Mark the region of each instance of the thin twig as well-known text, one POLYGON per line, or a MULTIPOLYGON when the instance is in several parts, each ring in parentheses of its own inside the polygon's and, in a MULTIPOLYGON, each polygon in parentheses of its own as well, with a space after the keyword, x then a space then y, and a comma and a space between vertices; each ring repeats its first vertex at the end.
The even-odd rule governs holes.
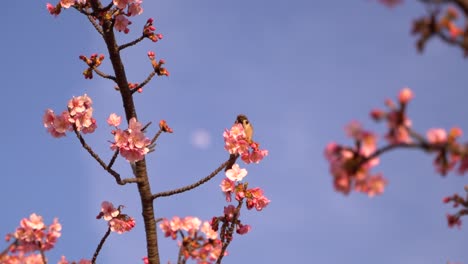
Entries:
POLYGON ((113 80, 115 83, 116 79, 114 76, 106 74, 102 72, 95 67, 92 68, 94 72, 103 78, 113 80))
POLYGON ((46 257, 43 249, 41 249, 40 251, 39 249, 41 257, 43 262, 43 264, 47 264, 47 258, 46 257))
POLYGON ((143 35, 138 38, 128 43, 124 44, 120 46, 119 46, 118 50, 120 51, 128 47, 135 45, 140 42, 144 39, 145 39, 145 36, 143 35))
POLYGON ((131 90, 132 94, 136 92, 141 88, 142 88, 151 81, 151 79, 157 74, 154 72, 155 71, 151 72, 147 78, 141 83, 137 86, 131 90))
POLYGON ((158 138, 161 134, 162 133, 162 129, 160 129, 155 135, 151 141, 150 145, 154 144, 158 138))
POLYGON ((110 169, 113 165, 115 161, 118 156, 119 152, 119 149, 117 149, 114 153, 114 154, 111 159, 109 163, 106 167, 106 169, 110 169))
POLYGON ((91 262, 93 264, 95 264, 97 257, 105 242, 105 241, 110 234, 111 232, 111 230, 109 226, 105 234, 98 245, 94 254, 91 262))
POLYGON ((106 165, 104 162, 92 149, 85 141, 78 130, 77 130, 75 125, 73 125, 73 129, 81 144, 88 152, 101 166, 101 167, 114 177, 116 181, 119 185, 124 185, 128 183, 135 183, 139 181, 135 178, 129 178, 122 180, 119 174, 115 171, 106 165))
POLYGON ((210 174, 204 178, 190 185, 188 185, 184 187, 168 191, 162 192, 152 195, 153 200, 159 197, 165 197, 170 196, 188 191, 197 187, 212 179, 215 176, 228 164, 229 160, 222 164, 215 170, 210 174))

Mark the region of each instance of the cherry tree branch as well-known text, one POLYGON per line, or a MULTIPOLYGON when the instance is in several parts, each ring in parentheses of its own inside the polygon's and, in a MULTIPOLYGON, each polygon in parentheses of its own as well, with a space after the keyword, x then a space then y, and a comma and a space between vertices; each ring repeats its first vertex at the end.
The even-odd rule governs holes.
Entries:
MULTIPOLYGON (((87 150, 90 155, 101 165, 101 167, 114 177, 116 181, 119 185, 124 185, 128 183, 134 183, 138 182, 138 179, 134 178, 130 178, 122 180, 120 174, 119 174, 111 168, 112 164, 113 164, 112 160, 116 161, 114 157, 109 164, 110 165, 106 165, 102 159, 98 156, 86 142, 79 131, 77 130, 75 125, 74 124, 73 129, 83 148, 87 150)), ((113 156, 116 156, 115 152, 113 156)))
POLYGON ((118 50, 120 51, 131 46, 135 45, 145 39, 145 36, 143 35, 138 38, 128 43, 124 44, 123 45, 119 46, 118 50))
POLYGON ((228 165, 229 161, 229 160, 220 165, 220 166, 207 176, 198 181, 194 183, 181 188, 176 189, 162 192, 152 195, 153 200, 158 198, 159 197, 165 197, 170 196, 188 191, 193 189, 205 183, 210 180, 214 177, 228 165))
MULTIPOLYGON (((227 236, 228 237, 224 236, 220 239, 222 239, 223 246, 219 255, 219 257, 216 263, 216 264, 220 264, 224 256, 226 250, 233 238, 232 235, 234 233, 235 227, 240 215, 240 211, 244 201, 244 199, 243 199, 238 202, 238 206, 236 207, 235 214, 230 222, 230 224, 228 227, 227 232, 227 236)), ((225 232, 221 233, 225 235, 225 232)))
MULTIPOLYGON (((143 159, 136 163, 135 169, 139 194, 142 208, 142 213, 146 238, 147 252, 148 261, 152 264, 159 264, 160 260, 155 219, 155 213, 152 196, 151 188, 148 177, 146 161, 147 160, 143 159)), ((127 123, 133 118, 138 119, 133 99, 120 53, 120 49, 115 37, 114 30, 114 23, 113 19, 108 19, 104 18, 101 20, 103 32, 103 38, 106 45, 116 80, 115 81, 119 89, 125 112, 127 123)), ((94 12, 96 11, 102 10, 102 3, 98 0, 88 0, 94 12)))
POLYGON ((133 95, 136 91, 138 91, 138 89, 142 88, 151 81, 151 79, 157 74, 154 72, 155 71, 151 72, 147 78, 141 83, 136 87, 131 90, 133 95))
POLYGON ((106 240, 109 236, 111 232, 111 230, 109 226, 105 234, 98 245, 93 255, 91 263, 94 264, 96 264, 95 263, 100 251, 102 248, 106 240))
POLYGON ((101 77, 107 79, 113 80, 114 82, 116 81, 116 77, 115 77, 111 75, 106 74, 97 69, 97 67, 92 67, 93 71, 101 77))

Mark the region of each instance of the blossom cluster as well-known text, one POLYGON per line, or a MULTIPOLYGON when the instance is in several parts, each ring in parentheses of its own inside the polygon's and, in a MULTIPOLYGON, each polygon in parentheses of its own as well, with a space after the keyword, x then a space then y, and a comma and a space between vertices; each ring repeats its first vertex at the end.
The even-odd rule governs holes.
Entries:
POLYGON ((160 61, 156 61, 156 56, 154 52, 153 51, 149 51, 147 54, 147 55, 150 60, 155 73, 159 76, 165 75, 163 76, 169 76, 170 74, 168 70, 164 67, 162 66, 165 64, 165 60, 163 59, 158 60, 160 61))
POLYGON ((62 256, 60 260, 59 260, 57 264, 89 264, 93 263, 91 261, 86 259, 82 259, 79 261, 78 262, 74 261, 71 262, 67 260, 65 256, 62 256))
POLYGON ((325 152, 325 156, 330 163, 330 171, 333 176, 334 189, 347 195, 351 190, 366 193, 370 196, 382 193, 387 181, 383 178, 381 174, 373 174, 369 171, 379 163, 379 158, 371 156, 374 152, 376 148, 376 136, 369 131, 363 129, 358 122, 354 122, 346 127, 349 137, 355 140, 355 148, 341 146, 333 142, 327 145, 325 152))
POLYGON ((156 42, 164 37, 159 33, 155 33, 156 29, 156 28, 153 24, 154 20, 151 18, 149 18, 146 23, 143 29, 143 36, 147 38, 148 38, 154 42, 156 42))
POLYGON ((68 105, 68 110, 63 111, 60 115, 56 115, 53 110, 47 109, 43 117, 43 123, 48 132, 54 137, 58 138, 65 136, 67 131, 72 131, 74 127, 77 131, 81 131, 84 133, 90 133, 94 132, 97 127, 96 120, 92 117, 93 111, 91 98, 86 95, 75 97, 69 100, 68 105))
POLYGON ((346 128, 348 136, 354 139, 354 146, 344 146, 333 142, 327 145, 324 155, 330 164, 330 170, 334 180, 334 186, 337 191, 347 194, 352 190, 366 193, 370 196, 382 193, 387 182, 381 174, 372 175, 370 169, 379 163, 378 156, 385 152, 398 147, 418 148, 428 153, 435 153, 434 165, 438 173, 445 175, 454 168, 458 166, 458 173, 463 174, 468 170, 468 145, 457 142, 463 132, 458 128, 452 128, 449 132, 440 128, 433 128, 428 130, 425 137, 412 130, 412 123, 406 114, 408 104, 415 96, 409 88, 403 88, 398 95, 398 104, 388 98, 385 103, 389 110, 373 109, 369 115, 376 121, 382 121, 386 122, 388 130, 384 136, 389 145, 377 149, 377 136, 371 132, 363 129, 358 123, 354 122, 346 128))
POLYGON ((89 58, 84 55, 81 55, 78 57, 88 65, 88 68, 83 71, 83 76, 84 74, 85 79, 92 79, 93 77, 93 70, 101 65, 103 60, 104 60, 104 55, 102 54, 98 56, 96 53, 93 53, 89 58))
POLYGON ((13 233, 7 234, 6 239, 7 242, 13 241, 12 242, 7 251, 4 251, 5 254, 0 254, 0 263, 43 263, 43 259, 40 253, 35 253, 36 251, 43 252, 52 249, 61 235, 61 225, 56 218, 52 221, 54 222, 48 226, 44 224, 42 217, 34 213, 28 218, 24 218, 20 221, 20 225, 13 233))
POLYGON ((128 129, 122 130, 117 127, 120 123, 121 118, 115 114, 111 114, 107 121, 109 125, 116 127, 116 129, 112 131, 115 141, 111 143, 111 150, 117 150, 118 148, 120 154, 126 159, 130 162, 135 162, 143 159, 144 157, 150 150, 148 146, 151 144, 151 140, 147 138, 142 129, 143 128, 142 124, 137 121, 136 118, 131 118, 129 122, 128 129))
POLYGON ((120 206, 116 209, 111 202, 105 201, 101 203, 101 212, 96 216, 97 220, 102 218, 107 221, 111 231, 115 232, 119 234, 130 231, 135 225, 135 219, 125 214, 121 214, 121 208, 124 206, 120 206))
POLYGON ((423 51, 428 40, 435 35, 441 36, 443 40, 452 44, 456 44, 464 50, 464 55, 468 57, 468 46, 465 39, 468 38, 468 33, 466 23, 466 21, 457 21, 459 18, 459 12, 453 5, 449 5, 444 11, 436 9, 430 13, 430 15, 422 17, 413 21, 412 34, 419 37, 416 44, 418 50, 423 51), (464 27, 460 26, 464 24, 464 27))
POLYGON ((222 236, 227 238, 227 240, 231 240, 233 235, 228 232, 229 229, 235 230, 237 234, 243 235, 248 233, 251 229, 251 225, 243 225, 239 219, 240 215, 240 210, 236 208, 236 207, 232 205, 227 205, 229 206, 224 207, 224 212, 223 216, 219 217, 213 217, 211 224, 213 230, 218 231, 220 225, 225 226, 225 228, 221 228, 222 236))
MULTIPOLYGON (((132 23, 127 17, 137 16, 143 13, 142 0, 113 0, 113 7, 107 10, 106 14, 100 14, 95 18, 101 21, 110 17, 113 19, 115 29, 120 32, 128 33, 129 29, 128 26, 132 23)), ((67 9, 73 7, 83 10, 91 6, 88 0, 60 0, 55 6, 49 3, 45 4, 47 9, 51 15, 58 16, 63 8, 67 9)))
POLYGON ((212 229, 212 225, 207 221, 202 223, 201 220, 195 217, 189 217, 181 218, 174 216, 171 220, 163 219, 159 226, 164 233, 166 237, 170 237, 175 240, 181 232, 185 232, 186 234, 182 235, 183 241, 178 245, 181 247, 181 251, 186 260, 190 258, 197 261, 197 263, 213 263, 219 258, 222 248, 222 244, 218 237, 218 235, 216 231, 212 229))
POLYGON ((447 222, 450 228, 451 227, 456 227, 460 228, 462 223, 460 218, 464 215, 468 215, 468 185, 466 185, 465 188, 465 193, 466 191, 465 197, 463 197, 457 194, 455 194, 451 196, 445 197, 443 200, 444 203, 452 203, 454 209, 455 208, 461 208, 454 214, 447 214, 447 222))
POLYGON ((268 150, 261 150, 258 143, 254 142, 250 142, 251 140, 247 139, 243 126, 237 123, 232 126, 230 130, 226 129, 223 134, 224 139, 225 143, 225 149, 231 154, 240 155, 242 160, 247 164, 252 163, 259 163, 264 157, 268 155, 268 150))
MULTIPOLYGON (((247 185, 241 182, 247 174, 247 169, 241 169, 238 164, 235 164, 226 171, 226 178, 224 178, 220 186, 228 202, 231 202, 231 197, 233 193, 236 200, 240 202, 246 199, 248 209, 256 208, 259 212, 271 202, 263 194, 263 190, 257 188, 247 189, 247 185)), ((237 123, 232 126, 230 130, 225 130, 223 134, 225 145, 225 149, 232 155, 240 155, 241 159, 246 163, 259 163, 264 157, 268 155, 268 151, 259 149, 259 144, 247 138, 242 124, 237 123)))

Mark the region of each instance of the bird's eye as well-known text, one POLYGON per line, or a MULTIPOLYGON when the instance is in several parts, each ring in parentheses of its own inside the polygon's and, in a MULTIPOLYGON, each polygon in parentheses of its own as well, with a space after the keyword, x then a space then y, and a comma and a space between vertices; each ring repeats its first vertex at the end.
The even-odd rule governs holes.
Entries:
POLYGON ((244 120, 244 122, 247 126, 249 123, 249 121, 248 120, 244 120))

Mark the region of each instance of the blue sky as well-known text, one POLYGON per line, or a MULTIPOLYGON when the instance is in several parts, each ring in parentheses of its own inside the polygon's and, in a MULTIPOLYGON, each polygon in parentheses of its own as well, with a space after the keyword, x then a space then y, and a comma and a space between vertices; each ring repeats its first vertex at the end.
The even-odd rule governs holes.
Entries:
MULTIPOLYGON (((210 0, 174 1, 145 1, 143 15, 133 21, 129 35, 118 35, 122 43, 131 40, 138 33, 148 17, 154 17, 156 26, 165 38, 156 44, 148 41, 123 53, 130 82, 138 82, 144 79, 151 69, 145 53, 150 49, 166 61, 172 76, 155 80, 135 99, 140 120, 156 122, 165 118, 176 133, 160 137, 156 151, 147 158, 154 192, 171 189, 191 183, 208 174, 228 157, 223 148, 222 131, 231 125, 237 113, 247 113, 255 127, 255 139, 271 153, 260 165, 247 165, 249 186, 262 186, 272 203, 262 212, 244 211, 241 220, 254 228, 248 235, 234 239, 224 263, 445 263, 449 260, 468 263, 466 225, 460 230, 447 228, 445 215, 451 208, 441 203, 442 197, 463 191, 466 178, 451 174, 444 179, 434 172, 431 157, 416 151, 394 152, 383 157, 377 171, 382 171, 390 182, 384 195, 373 199, 354 193, 347 197, 334 192, 323 150, 327 143, 334 140, 345 143, 343 128, 350 120, 359 119, 369 128, 384 132, 384 127, 372 123, 368 118, 369 109, 382 106, 385 98, 394 97, 402 87, 409 86, 416 94, 408 110, 415 128, 420 131, 435 127, 449 128, 457 125, 466 131, 467 63, 460 51, 433 39, 423 55, 417 54, 414 45, 415 39, 409 34, 412 20, 424 14, 424 8, 415 1, 391 10, 368 0, 315 2, 300 0, 214 1, 210 0), (191 143, 194 131, 206 131, 211 136, 211 144, 202 150, 191 143)), ((4 26, 0 52, 4 99, 0 109, 4 114, 0 136, 5 139, 2 155, 1 216, 0 235, 12 232, 22 218, 34 212, 43 216, 48 224, 57 216, 63 226, 63 234, 55 249, 47 255, 53 264, 64 254, 70 259, 90 258, 106 227, 104 222, 95 220, 102 200, 125 205, 125 212, 136 217, 137 227, 133 232, 122 235, 113 234, 102 251, 100 263, 137 263, 146 254, 140 208, 135 185, 118 186, 81 147, 73 134, 61 139, 54 139, 47 134, 41 123, 44 110, 49 107, 61 112, 69 98, 86 93, 93 98, 99 131, 85 138, 106 161, 111 157, 108 141, 112 139, 104 119, 112 112, 123 114, 118 96, 110 82, 98 78, 88 81, 81 76, 84 66, 78 58, 79 54, 106 53, 103 42, 84 17, 71 10, 65 10, 57 19, 48 14, 43 1, 8 1, 0 20, 4 26)), ((206 220, 221 213, 225 203, 218 186, 224 175, 220 175, 211 182, 190 193, 156 201, 156 216, 161 217, 193 215, 206 220)), ((160 238, 162 262, 175 261, 177 252, 176 241, 160 238)), ((130 167, 121 158, 115 167, 124 175, 130 175, 130 167)), ((102 69, 110 70, 106 59, 102 69)))

